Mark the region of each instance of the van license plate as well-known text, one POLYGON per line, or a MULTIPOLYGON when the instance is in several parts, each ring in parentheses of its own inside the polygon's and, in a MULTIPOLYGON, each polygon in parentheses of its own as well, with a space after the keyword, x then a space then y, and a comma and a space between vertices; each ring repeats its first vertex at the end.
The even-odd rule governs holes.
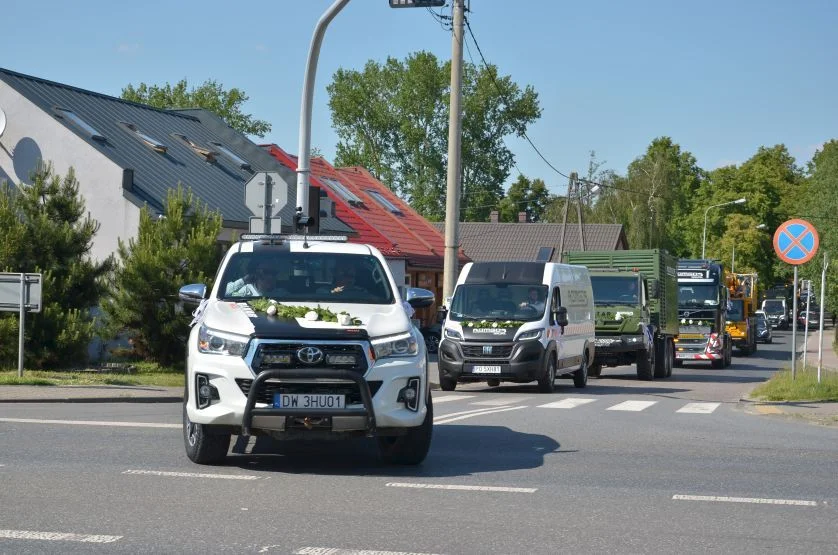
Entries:
POLYGON ((341 409, 345 408, 345 395, 315 394, 290 394, 274 393, 273 404, 273 408, 303 409, 341 409))
POLYGON ((487 374, 501 374, 501 366, 497 365, 475 365, 472 369, 472 373, 487 374))

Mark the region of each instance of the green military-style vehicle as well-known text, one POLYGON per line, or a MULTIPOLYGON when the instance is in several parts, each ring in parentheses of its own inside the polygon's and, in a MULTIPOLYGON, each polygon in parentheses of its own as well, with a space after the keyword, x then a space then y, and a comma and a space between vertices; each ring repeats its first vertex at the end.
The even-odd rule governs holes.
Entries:
POLYGON ((599 376, 603 366, 609 367, 636 364, 638 379, 645 380, 671 377, 674 361, 675 341, 679 331, 678 309, 677 259, 661 249, 594 251, 577 251, 564 253, 563 262, 588 266, 594 296, 596 337, 594 361, 589 370, 589 376, 599 376))

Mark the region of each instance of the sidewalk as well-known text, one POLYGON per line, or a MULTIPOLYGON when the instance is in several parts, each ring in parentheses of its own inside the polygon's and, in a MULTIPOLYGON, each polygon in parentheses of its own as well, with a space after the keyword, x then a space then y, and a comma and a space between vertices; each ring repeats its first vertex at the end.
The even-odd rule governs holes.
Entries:
POLYGON ((143 403, 166 402, 181 402, 183 397, 183 387, 131 386, 48 386, 8 385, 0 387, 0 403, 17 403, 30 402, 34 403, 55 402, 65 403, 70 402, 96 402, 100 403, 117 402, 134 402, 143 403))

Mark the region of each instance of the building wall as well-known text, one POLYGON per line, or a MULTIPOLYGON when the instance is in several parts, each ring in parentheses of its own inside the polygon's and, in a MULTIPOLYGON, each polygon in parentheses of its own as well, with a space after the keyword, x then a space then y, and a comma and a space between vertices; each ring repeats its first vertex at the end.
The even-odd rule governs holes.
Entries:
POLYGON ((87 212, 101 225, 95 237, 91 253, 94 258, 100 260, 116 252, 119 238, 125 240, 136 237, 139 221, 140 208, 124 197, 122 191, 122 169, 97 150, 102 147, 89 144, 66 127, 51 114, 40 109, 0 80, 0 106, 6 115, 7 123, 5 131, 0 139, 0 179, 23 185, 31 184, 30 174, 41 160, 52 163, 56 174, 63 177, 72 166, 75 171, 80 193, 84 200, 87 212))

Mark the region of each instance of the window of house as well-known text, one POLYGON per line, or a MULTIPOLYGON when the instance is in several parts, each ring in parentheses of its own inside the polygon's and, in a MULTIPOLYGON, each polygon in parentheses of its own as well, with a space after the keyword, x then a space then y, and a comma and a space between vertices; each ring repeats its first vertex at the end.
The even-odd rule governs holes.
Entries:
POLYGON ((358 196, 353 193, 344 185, 339 181, 333 178, 321 176, 319 180, 340 197, 347 202, 353 205, 362 205, 363 201, 358 196))
POLYGON ((72 111, 57 107, 53 109, 57 116, 69 122, 84 133, 91 139, 99 141, 105 141, 106 137, 100 133, 92 126, 82 119, 79 115, 72 111))
POLYGON ((374 199, 386 209, 392 213, 398 215, 403 215, 402 211, 379 192, 371 189, 367 189, 366 192, 371 195, 374 199))
POLYGON ((167 146, 158 140, 140 131, 140 130, 135 124, 127 122, 120 122, 121 126, 134 135, 141 141, 154 151, 162 154, 167 152, 168 148, 167 146))
POLYGON ((216 152, 212 150, 203 147, 193 141, 183 134, 172 133, 171 136, 180 141, 190 148, 194 152, 211 162, 215 159, 216 152))
POLYGON ((552 257, 554 249, 553 247, 545 247, 543 246, 539 248, 538 253, 536 259, 537 262, 549 262, 552 257))
POLYGON ((251 164, 240 157, 231 150, 222 144, 217 142, 210 142, 209 144, 217 151, 219 152, 230 160, 235 164, 242 169, 247 170, 251 170, 251 164))

